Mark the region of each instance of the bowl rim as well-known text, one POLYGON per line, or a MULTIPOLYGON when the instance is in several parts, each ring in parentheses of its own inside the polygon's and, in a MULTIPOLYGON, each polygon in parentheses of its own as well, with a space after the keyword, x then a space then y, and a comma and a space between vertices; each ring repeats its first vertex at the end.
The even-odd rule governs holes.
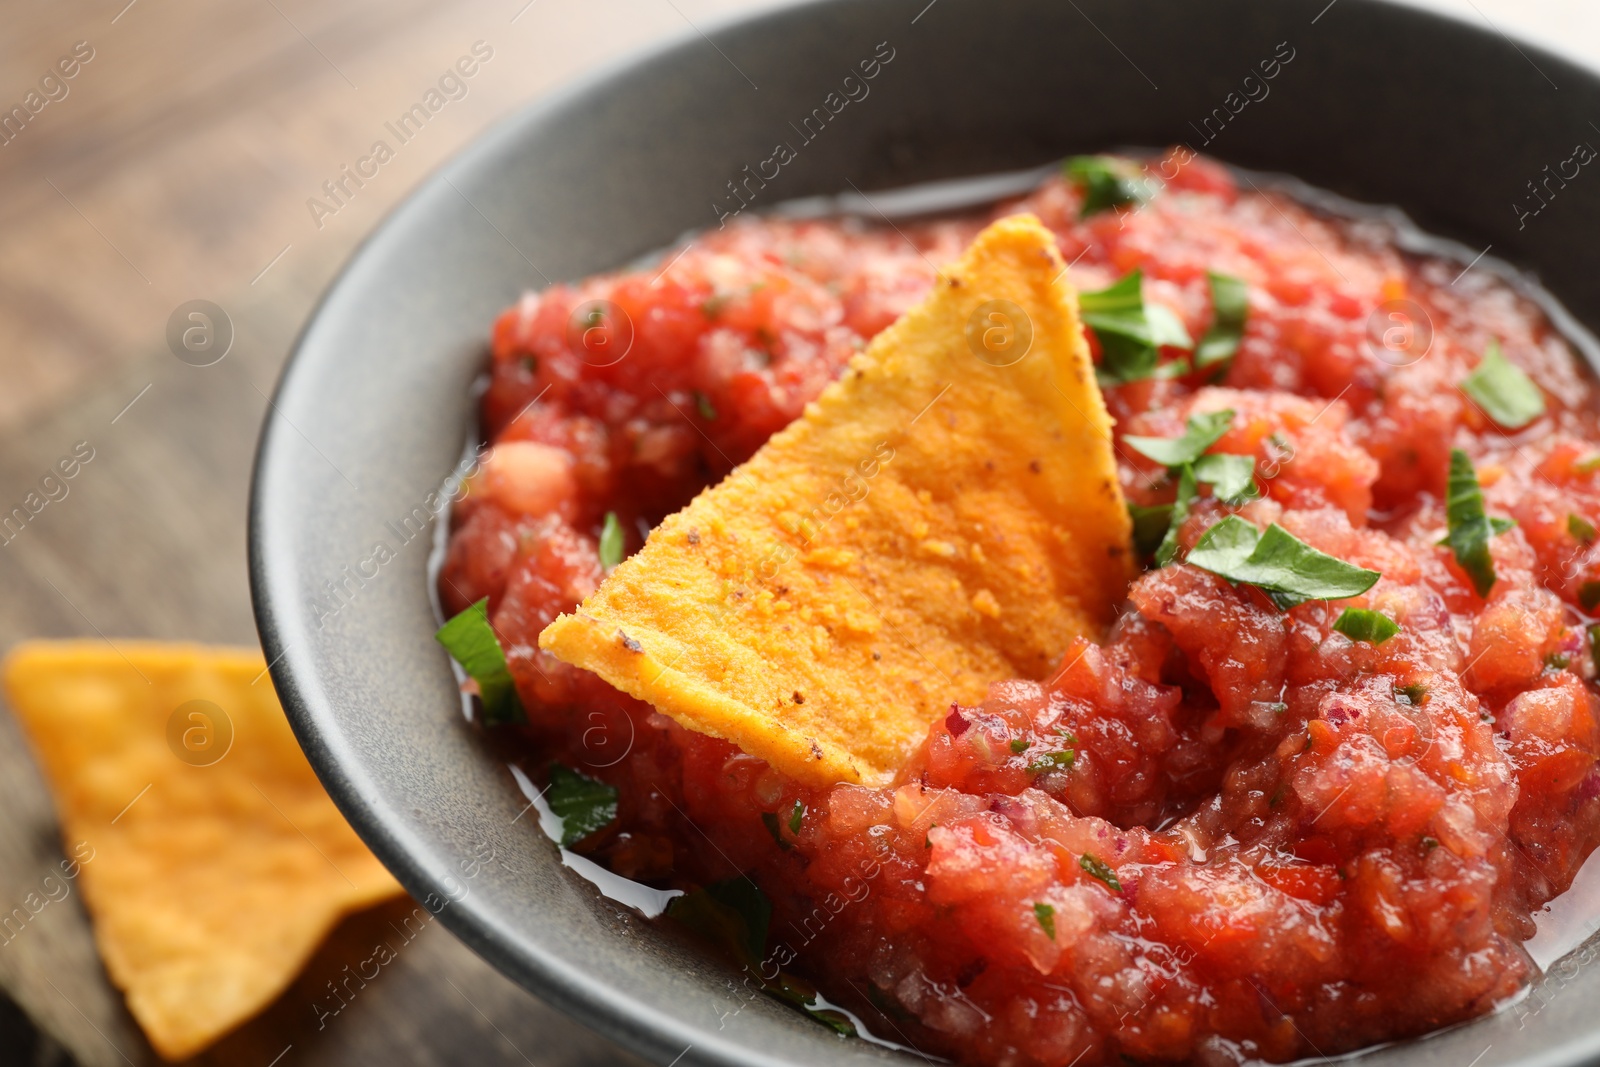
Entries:
MULTIPOLYGON (((806 9, 845 6, 850 0, 775 0, 755 10, 716 14, 614 56, 510 109, 414 181, 356 243, 319 296, 293 338, 265 412, 252 465, 247 518, 247 565, 253 612, 269 673, 296 738, 326 791, 357 834, 412 897, 422 901, 443 888, 421 859, 427 850, 417 836, 368 802, 376 793, 372 769, 354 757, 331 724, 330 708, 307 669, 297 669, 293 649, 280 635, 280 608, 292 601, 271 569, 265 529, 265 476, 289 431, 273 415, 303 367, 307 340, 384 236, 405 218, 425 209, 428 196, 577 102, 621 76, 712 40, 715 34, 742 29, 806 9)), ((515 933, 469 895, 434 913, 454 935, 506 977, 595 1032, 640 1055, 664 1063, 694 1062, 740 1067, 791 1067, 794 1061, 724 1039, 716 1032, 662 1011, 588 975, 582 967, 532 945, 519 947, 515 933)), ((1354 6, 1401 9, 1510 46, 1528 56, 1548 57, 1584 70, 1600 84, 1600 67, 1559 40, 1509 35, 1485 15, 1481 26, 1463 11, 1439 9, 1423 0, 1342 0, 1354 6)), ((1600 1062, 1599 1025, 1585 1035, 1522 1058, 1517 1067, 1561 1067, 1600 1062)), ((1395 1044, 1386 1043, 1335 1056, 1334 1060, 1355 1060, 1395 1044)), ((1330 0, 1317 18, 1340 2, 1330 0)), ((1432 1033, 1404 1043, 1428 1041, 1432 1033)))

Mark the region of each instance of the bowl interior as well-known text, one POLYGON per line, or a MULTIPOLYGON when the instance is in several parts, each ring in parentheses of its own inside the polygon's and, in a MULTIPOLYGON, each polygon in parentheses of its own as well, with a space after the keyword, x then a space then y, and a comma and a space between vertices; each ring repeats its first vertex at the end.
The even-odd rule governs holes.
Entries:
MULTIPOLYGON (((660 1062, 766 1064, 890 1062, 906 1054, 839 1037, 764 997, 751 997, 723 964, 650 926, 573 874, 533 825, 505 769, 460 721, 454 678, 434 631, 425 577, 432 535, 411 518, 459 460, 489 323, 524 290, 618 266, 738 207, 729 183, 739 182, 751 211, 801 196, 878 189, 1039 165, 1075 151, 1180 142, 1245 167, 1286 173, 1361 200, 1399 205, 1424 227, 1530 268, 1591 329, 1600 322, 1600 178, 1579 176, 1530 217, 1528 183, 1599 135, 1600 83, 1584 69, 1494 33, 1375 0, 1219 0, 1202 5, 1146 0, 874 0, 827 0, 734 22, 615 67, 512 118, 425 183, 360 249, 304 331, 263 432, 251 514, 252 581, 260 628, 278 689, 314 766, 355 828, 412 892, 485 957, 537 994, 660 1062), (794 152, 775 178, 744 184, 782 142, 794 152), (843 81, 875 56, 881 65, 871 81, 843 81)), ((1510 1011, 1430 1039, 1367 1053, 1372 1060, 1448 1065, 1572 1064, 1600 1057, 1600 1033, 1591 1016, 1600 980, 1580 951, 1510 1011)))

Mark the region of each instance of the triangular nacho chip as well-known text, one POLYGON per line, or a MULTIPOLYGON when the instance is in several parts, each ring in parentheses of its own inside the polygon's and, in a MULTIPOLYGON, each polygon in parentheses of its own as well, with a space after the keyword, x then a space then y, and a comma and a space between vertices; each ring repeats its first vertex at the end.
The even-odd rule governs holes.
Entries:
POLYGON ((726 739, 792 777, 817 782, 889 782, 936 716, 954 701, 976 702, 993 680, 1046 676, 1075 635, 1101 636, 1131 579, 1130 526, 1112 454, 1111 430, 1055 239, 1033 216, 1015 216, 987 227, 959 262, 944 269, 931 295, 878 337, 796 422, 773 437, 751 460, 653 531, 644 549, 618 567, 576 612, 559 617, 540 636, 540 646, 653 705, 688 728, 726 739))
POLYGON ((171 1060, 189 1057, 268 1005, 290 983, 341 916, 403 892, 350 828, 318 782, 288 726, 258 652, 151 643, 31 642, 14 649, 3 666, 7 694, 52 788, 69 856, 79 864, 83 893, 106 969, 157 1052, 171 1060))

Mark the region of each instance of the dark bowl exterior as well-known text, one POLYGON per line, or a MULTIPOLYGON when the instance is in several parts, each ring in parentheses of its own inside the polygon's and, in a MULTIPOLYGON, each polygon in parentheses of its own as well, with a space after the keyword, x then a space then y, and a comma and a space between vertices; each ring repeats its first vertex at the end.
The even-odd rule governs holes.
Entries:
MULTIPOLYGON (((1182 142, 1244 167, 1283 172, 1361 200, 1398 205, 1425 227, 1530 268, 1592 330, 1600 321, 1600 176, 1581 174, 1531 217, 1529 188, 1584 141, 1600 142, 1600 80, 1575 64, 1484 29, 1376 0, 850 0, 823 0, 734 21, 615 66, 512 117, 424 183, 359 250, 303 330, 262 433, 250 515, 251 581, 259 627, 275 683, 302 745, 344 814, 406 887, 474 949, 529 990, 660 1063, 766 1065, 900 1061, 905 1054, 846 1040, 763 997, 750 997, 729 969, 603 897, 563 867, 555 847, 531 826, 506 770, 460 720, 454 677, 438 644, 425 583, 431 535, 411 536, 404 523, 457 462, 472 415, 469 393, 492 317, 525 289, 618 266, 735 207, 727 188, 788 141, 798 156, 755 193, 754 210, 787 199, 1034 166, 1076 151, 1182 142), (864 98, 850 103, 807 143, 797 126, 866 59, 893 50, 864 98), (1261 81, 1261 62, 1293 52, 1272 80, 1261 81)), ((1600 1060, 1600 1030, 1589 1006, 1600 996, 1600 977, 1579 952, 1511 1010, 1433 1038, 1367 1053, 1366 1059, 1424 1066, 1571 1065, 1600 1060)))

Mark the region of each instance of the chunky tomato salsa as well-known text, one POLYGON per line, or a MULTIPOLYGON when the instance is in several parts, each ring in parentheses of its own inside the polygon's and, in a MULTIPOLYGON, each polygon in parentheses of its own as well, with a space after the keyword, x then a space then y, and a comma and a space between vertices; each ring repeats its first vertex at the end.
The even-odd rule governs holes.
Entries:
POLYGON ((1434 1030, 1504 1004, 1538 974, 1524 948, 1537 910, 1566 888, 1600 837, 1596 668, 1588 627, 1600 604, 1600 399, 1580 358, 1533 301, 1484 267, 1403 251, 1388 223, 1330 216, 1182 151, 1157 161, 1080 158, 1032 192, 982 215, 882 226, 853 219, 741 219, 665 255, 656 266, 531 293, 496 321, 481 423, 490 448, 456 512, 438 589, 451 615, 485 601, 510 684, 483 688, 485 714, 547 775, 566 843, 624 877, 683 891, 676 917, 723 933, 751 988, 775 993, 831 1022, 969 1064, 1050 1065, 1318 1057, 1434 1030), (697 734, 537 649, 539 631, 586 596, 651 527, 749 457, 908 307, 991 218, 1025 210, 1042 218, 1069 264, 1115 429, 1120 475, 1144 567, 1105 643, 1075 642, 1048 678, 998 682, 977 706, 951 705, 890 788, 803 786, 723 741, 697 734))

